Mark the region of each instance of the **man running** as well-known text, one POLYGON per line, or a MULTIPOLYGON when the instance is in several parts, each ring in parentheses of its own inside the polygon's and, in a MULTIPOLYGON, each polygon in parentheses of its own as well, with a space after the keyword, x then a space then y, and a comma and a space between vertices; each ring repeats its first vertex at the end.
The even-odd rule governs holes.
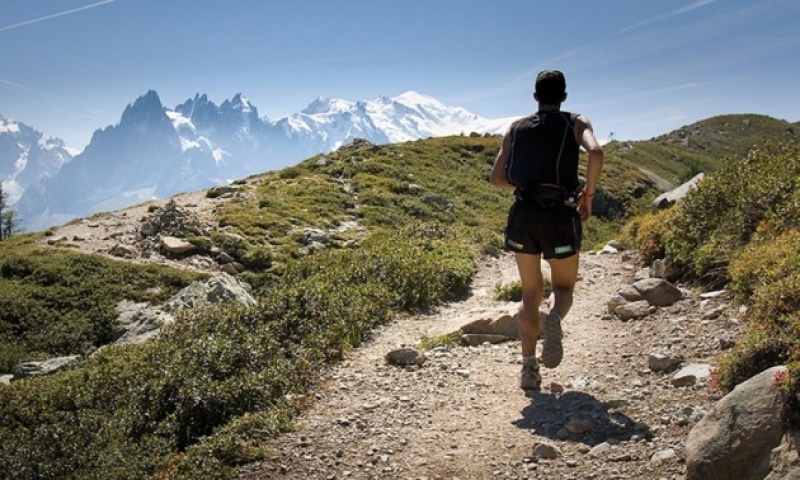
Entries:
POLYGON ((561 104, 567 98, 565 77, 562 72, 547 70, 537 74, 533 98, 538 102, 538 112, 513 123, 504 137, 491 172, 490 182, 499 187, 514 189, 515 201, 510 210, 505 234, 506 248, 514 252, 522 286, 522 300, 517 320, 523 358, 521 389, 540 389, 541 379, 536 354, 536 343, 539 336, 539 307, 542 302, 544 285, 541 267, 542 256, 550 264, 552 293, 548 301, 548 314, 543 322, 544 340, 541 359, 546 368, 556 368, 560 363, 563 355, 561 322, 570 310, 577 278, 582 235, 582 223, 592 216, 592 198, 596 192, 603 163, 603 152, 588 117, 560 110, 561 104), (578 163, 580 146, 589 152, 585 186, 579 192, 578 163))

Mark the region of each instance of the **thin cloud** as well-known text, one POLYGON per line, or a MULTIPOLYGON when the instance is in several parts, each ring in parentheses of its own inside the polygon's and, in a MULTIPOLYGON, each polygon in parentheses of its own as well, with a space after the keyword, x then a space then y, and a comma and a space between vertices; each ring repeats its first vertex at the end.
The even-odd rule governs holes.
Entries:
POLYGON ((104 0, 99 2, 52 14, 37 18, 2 27, 0 27, 0 32, 18 28, 63 16, 68 15, 90 9, 106 5, 114 2, 117 0, 104 0))
POLYGON ((7 88, 17 90, 26 91, 49 96, 57 97, 57 95, 28 86, 13 82, 9 80, 5 79, 0 79, 0 85, 4 86, 7 88))
POLYGON ((713 3, 717 0, 699 0, 694 3, 673 11, 639 22, 623 28, 616 33, 618 34, 625 33, 643 26, 648 25, 663 20, 669 19, 708 5, 713 3))
POLYGON ((706 87, 710 85, 729 82, 731 79, 729 78, 722 81, 710 82, 692 82, 649 89, 628 92, 618 95, 614 95, 615 98, 601 101, 582 104, 582 108, 595 108, 603 106, 607 106, 617 104, 622 101, 631 101, 645 97, 659 96, 668 93, 678 91, 698 89, 706 87))

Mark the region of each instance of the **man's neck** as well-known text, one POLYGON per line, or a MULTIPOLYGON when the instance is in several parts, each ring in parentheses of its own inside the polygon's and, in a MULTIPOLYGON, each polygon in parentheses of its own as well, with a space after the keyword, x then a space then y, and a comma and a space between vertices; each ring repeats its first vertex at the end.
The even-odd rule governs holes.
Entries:
POLYGON ((551 112, 560 110, 560 104, 555 105, 551 104, 543 104, 539 103, 538 107, 538 111, 541 112, 551 112))

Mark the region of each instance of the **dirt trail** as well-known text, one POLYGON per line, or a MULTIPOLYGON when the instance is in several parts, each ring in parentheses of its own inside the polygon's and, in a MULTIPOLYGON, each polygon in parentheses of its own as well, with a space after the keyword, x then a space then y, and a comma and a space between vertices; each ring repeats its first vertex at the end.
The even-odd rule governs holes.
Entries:
POLYGON ((400 368, 384 364, 385 353, 402 346, 412 346, 425 336, 454 330, 477 312, 504 308, 513 313, 517 304, 492 301, 494 285, 517 278, 511 256, 483 259, 469 298, 443 306, 431 314, 401 319, 376 331, 373 338, 328 373, 313 407, 299 419, 300 429, 274 440, 272 458, 248 467, 242 478, 337 479, 341 478, 420 479, 540 478, 553 479, 679 479, 684 475, 683 444, 693 423, 719 396, 704 384, 679 388, 671 385, 671 374, 658 374, 648 371, 648 353, 665 349, 690 361, 714 364, 720 352, 716 335, 722 328, 738 323, 727 314, 702 316, 717 305, 698 300, 698 292, 685 291, 688 299, 637 322, 623 322, 606 316, 607 300, 623 285, 631 282, 637 269, 620 254, 583 256, 573 309, 564 321, 565 357, 559 368, 543 370, 543 390, 527 398, 517 385, 520 366, 519 342, 429 351, 429 359, 422 368, 400 368))

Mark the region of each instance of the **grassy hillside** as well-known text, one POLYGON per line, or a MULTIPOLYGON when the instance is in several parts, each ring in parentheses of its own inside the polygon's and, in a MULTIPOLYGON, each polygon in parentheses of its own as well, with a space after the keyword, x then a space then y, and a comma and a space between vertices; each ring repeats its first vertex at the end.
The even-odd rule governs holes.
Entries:
MULTIPOLYGON (((49 377, 19 381, 0 388, 0 477, 26 478, 228 478, 238 466, 261 457, 263 440, 286 429, 326 363, 337 361, 371 330, 399 313, 421 309, 464 292, 473 274, 476 254, 499 248, 511 193, 494 188, 486 181, 501 140, 497 137, 450 137, 380 146, 358 141, 333 153, 316 156, 290 168, 250 178, 236 184, 244 193, 217 211, 217 230, 193 243, 220 246, 249 266, 244 278, 256 286, 259 306, 249 309, 219 307, 182 315, 155 343, 107 348, 87 360, 81 368, 49 377)), ((58 354, 84 354, 102 342, 117 300, 161 301, 198 276, 164 268, 141 267, 62 249, 34 246, 35 234, 0 242, 0 339, 6 370, 15 362, 58 354)), ((660 190, 621 152, 622 145, 610 146, 597 209, 605 215, 588 223, 586 245, 589 249, 615 233, 630 214, 643 210, 660 190)), ((646 167, 679 175, 686 163, 658 150, 659 140, 634 146, 633 151, 648 149, 660 160, 646 167)), ((708 156, 721 160, 726 152, 713 150, 708 156)))
POLYGON ((712 172, 718 170, 726 161, 741 159, 754 147, 769 141, 791 141, 800 139, 800 129, 794 124, 762 115, 740 114, 713 117, 681 128, 672 132, 646 141, 626 142, 612 142, 605 147, 607 153, 625 162, 647 170, 666 180, 676 186, 700 172, 712 172))

